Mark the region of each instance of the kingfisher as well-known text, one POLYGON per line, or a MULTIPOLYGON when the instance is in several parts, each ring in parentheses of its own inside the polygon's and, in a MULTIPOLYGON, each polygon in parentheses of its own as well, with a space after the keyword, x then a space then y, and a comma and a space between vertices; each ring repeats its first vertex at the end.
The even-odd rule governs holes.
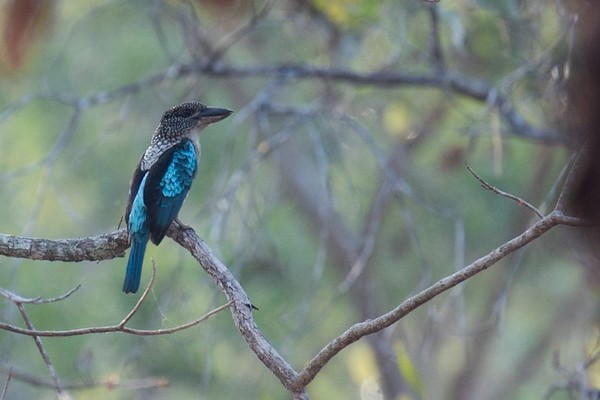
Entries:
POLYGON ((202 130, 210 124, 222 120, 230 115, 232 111, 222 108, 209 107, 199 102, 185 102, 165 112, 152 137, 151 142, 139 162, 131 180, 128 203, 125 216, 131 247, 123 289, 124 293, 136 293, 139 287, 144 256, 148 240, 157 245, 162 241, 169 227, 178 214, 196 175, 200 153, 199 135, 202 130))

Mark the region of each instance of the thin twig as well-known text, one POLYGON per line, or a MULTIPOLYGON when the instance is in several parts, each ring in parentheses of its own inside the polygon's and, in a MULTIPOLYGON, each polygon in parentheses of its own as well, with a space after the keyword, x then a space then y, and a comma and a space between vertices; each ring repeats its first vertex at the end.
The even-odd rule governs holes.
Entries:
POLYGON ((0 296, 1 296, 15 303, 30 304, 35 304, 37 305, 51 303, 60 301, 65 299, 71 295, 81 287, 81 285, 78 285, 61 296, 47 299, 44 299, 40 297, 32 298, 26 298, 11 292, 3 288, 0 288, 0 296))
POLYGON ((170 334, 195 326, 221 311, 231 306, 232 302, 228 302, 212 310, 195 320, 187 323, 170 328, 151 330, 146 330, 129 328, 120 324, 115 325, 96 327, 81 328, 68 330, 36 330, 32 328, 22 328, 2 322, 0 322, 0 329, 29 336, 50 337, 61 337, 78 336, 90 334, 105 333, 110 333, 121 332, 141 336, 152 336, 170 334))
POLYGON ((13 373, 12 368, 11 368, 8 373, 6 381, 3 387, 3 388, 2 392, 0 396, 0 400, 4 400, 7 392, 10 381, 13 375, 13 373))
POLYGON ((117 326, 120 328, 124 328, 126 323, 128 322, 141 307, 142 304, 147 297, 154 282, 156 274, 155 262, 152 259, 152 272, 150 280, 144 291, 135 305, 132 309, 123 319, 117 326))
MULTIPOLYGON (((54 383, 55 389, 59 398, 71 398, 64 390, 61 383, 56 370, 42 342, 40 337, 37 335, 32 335, 37 348, 47 368, 54 383)), ((32 331, 36 331, 24 307, 23 303, 16 302, 16 305, 28 329, 32 331)))
POLYGON ((209 62, 214 63, 221 59, 230 47, 241 39, 245 38, 247 34, 253 30, 261 19, 266 16, 272 5, 272 1, 266 0, 259 10, 256 10, 254 6, 254 2, 252 2, 253 16, 245 23, 229 33, 228 35, 220 39, 212 53, 209 56, 209 62))
POLYGON ((445 67, 445 63, 444 56, 442 51, 439 22, 439 10, 437 4, 430 4, 428 8, 430 16, 431 23, 430 46, 430 53, 431 61, 436 71, 439 72, 443 71, 445 67))
MULTIPOLYGON (((122 388, 135 390, 153 388, 162 388, 169 385, 168 379, 164 377, 153 377, 149 378, 121 380, 116 377, 109 377, 104 380, 94 380, 82 382, 71 382, 63 383, 64 390, 80 390, 98 387, 103 387, 109 389, 122 388)), ((0 370, 7 371, 9 378, 21 381, 33 386, 40 387, 49 387, 54 388, 54 383, 45 378, 40 377, 24 371, 20 371, 11 366, 5 367, 0 366, 0 370)))
MULTIPOLYGON (((59 337, 74 336, 97 333, 122 332, 142 336, 150 336, 170 334, 192 327, 204 321, 215 314, 231 306, 232 301, 214 309, 197 319, 171 328, 158 329, 154 330, 145 330, 130 328, 125 326, 140 308, 147 297, 153 285, 156 274, 156 269, 153 261, 151 278, 147 286, 142 295, 130 312, 116 325, 101 327, 95 327, 58 331, 53 330, 41 331, 34 329, 26 313, 23 316, 26 321, 27 329, 20 328, 12 325, 0 322, 0 328, 9 331, 34 337, 34 339, 44 336, 59 337)), ((39 299, 41 298, 27 299, 2 289, 0 295, 2 295, 15 303, 23 315, 24 311, 23 303, 40 304, 61 300, 71 295, 79 286, 75 288, 71 290, 64 295, 47 300, 39 299)))
POLYGON ((147 336, 152 336, 170 334, 184 330, 196 325, 206 320, 210 317, 229 307, 233 304, 233 301, 228 301, 228 302, 212 310, 205 314, 201 317, 193 321, 171 328, 167 328, 152 330, 143 330, 124 327, 120 328, 122 332, 136 335, 147 336))
POLYGON ((481 184, 484 189, 489 190, 499 195, 510 199, 518 203, 519 205, 524 206, 534 212, 540 219, 544 219, 544 215, 535 207, 526 201, 516 196, 501 190, 487 182, 477 174, 473 170, 466 162, 466 167, 469 171, 481 184))
POLYGON ((380 186, 372 205, 366 225, 366 231, 361 238, 362 245, 357 258, 343 281, 338 286, 338 290, 343 293, 348 291, 351 287, 361 275, 373 253, 376 243, 376 238, 383 216, 384 206, 391 193, 391 184, 387 174, 380 186))

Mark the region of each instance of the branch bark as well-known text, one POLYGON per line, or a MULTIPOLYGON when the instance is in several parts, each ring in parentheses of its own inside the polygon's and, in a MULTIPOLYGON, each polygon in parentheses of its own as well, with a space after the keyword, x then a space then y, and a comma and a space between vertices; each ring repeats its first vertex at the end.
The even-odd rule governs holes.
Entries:
POLYGON ((111 233, 85 238, 61 239, 52 239, 24 237, 4 234, 0 234, 0 255, 10 257, 38 260, 71 262, 92 261, 101 261, 124 256, 126 250, 129 246, 129 240, 125 228, 111 233))

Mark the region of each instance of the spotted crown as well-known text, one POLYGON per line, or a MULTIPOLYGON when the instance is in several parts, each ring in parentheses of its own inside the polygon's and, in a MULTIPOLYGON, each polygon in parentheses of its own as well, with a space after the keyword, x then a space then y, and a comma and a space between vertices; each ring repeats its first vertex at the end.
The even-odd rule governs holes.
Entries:
POLYGON ((198 124, 198 116, 202 110, 207 109, 206 105, 199 102, 188 102, 176 106, 164 113, 153 137, 152 141, 153 143, 165 141, 169 141, 170 138, 176 138, 184 135, 198 124))

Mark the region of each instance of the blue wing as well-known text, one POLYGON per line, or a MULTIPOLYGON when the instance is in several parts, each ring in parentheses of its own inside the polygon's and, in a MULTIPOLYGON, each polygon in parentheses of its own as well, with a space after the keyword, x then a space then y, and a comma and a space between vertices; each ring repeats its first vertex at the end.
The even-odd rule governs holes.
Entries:
POLYGON ((144 198, 147 210, 150 238, 154 244, 160 244, 172 222, 176 217, 187 195, 197 171, 198 159, 196 150, 192 142, 186 139, 166 151, 149 170, 147 176, 147 181, 144 188, 144 198))
POLYGON ((131 239, 131 250, 126 270, 126 274, 123 289, 124 293, 136 293, 139 287, 143 262, 145 251, 149 236, 149 229, 146 206, 145 206, 143 193, 147 178, 147 174, 140 173, 137 169, 133 179, 130 194, 130 199, 127 210, 126 215, 128 231, 131 239))

